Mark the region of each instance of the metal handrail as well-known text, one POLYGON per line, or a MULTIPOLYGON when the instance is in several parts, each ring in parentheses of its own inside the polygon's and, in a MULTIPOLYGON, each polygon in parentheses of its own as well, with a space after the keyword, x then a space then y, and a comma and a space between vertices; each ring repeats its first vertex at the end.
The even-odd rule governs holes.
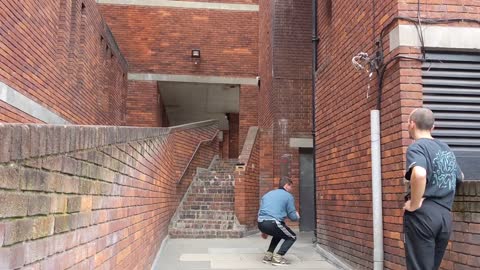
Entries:
POLYGON ((189 167, 197 153, 199 149, 202 144, 208 142, 212 142, 217 136, 220 131, 218 129, 213 136, 209 139, 204 140, 199 142, 195 150, 185 168, 183 172, 179 178, 176 183, 178 184, 183 178, 187 171, 189 167))

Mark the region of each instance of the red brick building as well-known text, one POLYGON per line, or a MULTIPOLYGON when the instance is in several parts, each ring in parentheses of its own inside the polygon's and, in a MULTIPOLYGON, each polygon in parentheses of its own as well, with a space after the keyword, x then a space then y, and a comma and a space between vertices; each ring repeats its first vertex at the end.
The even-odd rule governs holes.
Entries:
POLYGON ((446 141, 454 148, 469 181, 460 188, 454 207, 454 231, 441 269, 476 269, 480 263, 480 226, 478 153, 480 144, 479 95, 480 5, 475 1, 374 1, 353 3, 349 1, 286 1, 246 0, 190 1, 62 0, 45 2, 0 0, 0 123, 0 172, 0 269, 47 269, 54 265, 58 268, 145 269, 151 266, 161 244, 168 237, 238 237, 255 230, 259 198, 267 191, 275 187, 282 176, 290 176, 295 182, 294 195, 303 221, 291 225, 301 230, 315 230, 319 250, 349 269, 373 269, 374 263, 370 111, 380 104, 381 122, 382 233, 383 269, 405 269, 402 233, 403 178, 406 147, 410 144, 405 123, 411 110, 421 106, 430 107, 437 115, 437 130, 434 135, 446 141), (220 179, 221 187, 199 185, 203 189, 220 193, 208 208, 225 212, 229 222, 218 221, 217 230, 184 217, 197 210, 194 202, 203 201, 208 194, 193 194, 201 179, 220 179), (369 54, 362 63, 372 63, 372 76, 353 67, 352 58, 362 52, 369 54), (312 77, 313 46, 316 52, 315 72, 312 77), (312 104, 312 83, 315 87, 314 111, 312 104), (172 227, 172 219, 184 227, 172 227))

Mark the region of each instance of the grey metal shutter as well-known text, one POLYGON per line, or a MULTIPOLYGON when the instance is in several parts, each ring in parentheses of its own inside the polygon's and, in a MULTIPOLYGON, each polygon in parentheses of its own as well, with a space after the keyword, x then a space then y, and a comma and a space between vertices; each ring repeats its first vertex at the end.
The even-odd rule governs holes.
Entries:
POLYGON ((458 162, 465 174, 466 179, 475 180, 480 180, 480 53, 475 53, 428 52, 426 55, 427 60, 422 67, 423 89, 424 96, 423 97, 424 107, 431 109, 435 113, 436 121, 433 136, 447 143, 456 154, 458 162))

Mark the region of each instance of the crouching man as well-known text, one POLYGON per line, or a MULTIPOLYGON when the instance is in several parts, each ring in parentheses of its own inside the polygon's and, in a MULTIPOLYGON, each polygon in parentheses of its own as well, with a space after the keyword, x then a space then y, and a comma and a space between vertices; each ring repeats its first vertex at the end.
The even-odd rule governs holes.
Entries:
POLYGON ((258 216, 258 227, 263 236, 268 235, 273 237, 269 247, 263 259, 263 263, 270 263, 277 266, 287 265, 288 263, 284 256, 294 243, 296 240, 296 234, 286 225, 284 221, 286 217, 293 221, 298 221, 300 217, 295 208, 294 199, 291 192, 293 182, 288 178, 283 178, 279 184, 279 188, 266 193, 262 198, 258 216), (285 240, 275 255, 274 252, 281 239, 285 240))

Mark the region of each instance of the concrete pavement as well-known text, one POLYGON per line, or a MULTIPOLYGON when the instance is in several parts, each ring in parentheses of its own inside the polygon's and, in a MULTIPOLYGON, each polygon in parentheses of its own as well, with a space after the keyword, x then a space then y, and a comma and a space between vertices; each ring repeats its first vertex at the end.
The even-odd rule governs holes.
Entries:
POLYGON ((334 270, 339 269, 328 262, 319 254, 315 250, 312 240, 313 233, 297 233, 298 239, 286 255, 286 259, 290 261, 291 264, 287 266, 273 266, 262 262, 263 256, 270 242, 271 236, 266 240, 262 239, 258 233, 244 238, 236 239, 168 239, 162 251, 157 257, 153 266, 152 270, 256 270, 280 269, 299 270, 334 270))

